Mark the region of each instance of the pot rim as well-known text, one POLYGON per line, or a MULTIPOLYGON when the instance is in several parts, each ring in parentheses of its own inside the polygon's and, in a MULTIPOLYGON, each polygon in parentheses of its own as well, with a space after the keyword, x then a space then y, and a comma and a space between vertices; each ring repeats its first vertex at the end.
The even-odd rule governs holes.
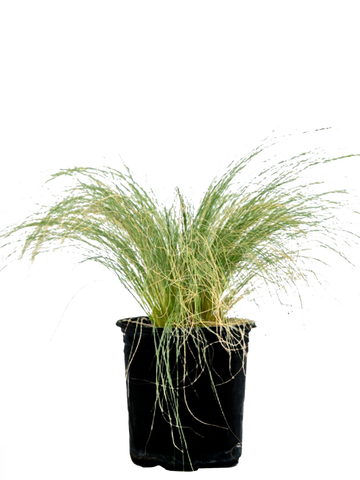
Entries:
MULTIPOLYGON (((135 328, 139 326, 142 328, 150 329, 160 331, 164 329, 164 327, 155 327, 153 323, 150 320, 148 316, 139 316, 137 317, 129 317, 120 319, 116 322, 116 326, 122 328, 122 330, 133 327, 135 328)), ((218 325, 214 323, 210 324, 209 322, 208 324, 197 328, 204 328, 214 330, 223 328, 244 327, 249 331, 253 328, 256 328, 256 324, 254 320, 244 319, 231 318, 227 320, 232 323, 224 325, 218 325)), ((190 329, 195 327, 184 326, 183 329, 190 329)), ((183 327, 173 327, 174 329, 183 327)))

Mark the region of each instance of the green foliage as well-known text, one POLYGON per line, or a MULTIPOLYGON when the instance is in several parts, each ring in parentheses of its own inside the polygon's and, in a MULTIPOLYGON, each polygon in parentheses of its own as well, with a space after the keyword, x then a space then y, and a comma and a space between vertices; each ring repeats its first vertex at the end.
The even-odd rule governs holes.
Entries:
POLYGON ((71 246, 80 252, 84 261, 96 261, 110 270, 136 299, 155 327, 161 327, 161 335, 154 335, 156 354, 156 396, 154 411, 160 409, 172 432, 174 446, 182 452, 184 459, 189 456, 184 428, 179 413, 179 391, 184 388, 179 380, 187 378, 186 363, 183 352, 190 336, 199 347, 197 355, 200 369, 207 372, 216 393, 211 366, 203 354, 208 348, 203 327, 218 327, 214 331, 228 353, 246 357, 246 336, 254 323, 247 320, 231 318, 232 309, 246 296, 259 297, 262 290, 278 292, 295 286, 317 272, 311 269, 315 261, 322 261, 321 257, 314 258, 314 248, 320 247, 345 257, 337 245, 342 241, 354 242, 359 238, 355 233, 347 230, 340 221, 347 194, 344 190, 325 190, 323 181, 310 179, 309 171, 324 172, 325 163, 344 162, 353 155, 331 157, 321 155, 318 151, 308 151, 282 160, 265 156, 273 145, 265 143, 245 157, 232 163, 220 177, 213 180, 197 208, 186 200, 178 188, 172 205, 163 207, 152 193, 140 186, 126 166, 121 171, 110 168, 68 168, 51 176, 49 183, 64 181, 67 185, 59 199, 50 206, 45 206, 20 224, 10 227, 0 235, 4 247, 10 250, 9 257, 29 255, 32 260, 42 253, 71 246), (175 348, 177 361, 175 367, 170 362, 169 355, 175 348))

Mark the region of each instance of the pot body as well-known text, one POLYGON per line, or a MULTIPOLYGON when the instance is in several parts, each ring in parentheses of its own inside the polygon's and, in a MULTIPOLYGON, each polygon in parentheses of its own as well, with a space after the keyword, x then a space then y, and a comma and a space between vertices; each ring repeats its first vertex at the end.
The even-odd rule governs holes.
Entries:
POLYGON ((220 467, 230 467, 237 464, 242 452, 242 426, 245 389, 246 357, 250 327, 246 326, 236 326, 238 337, 242 339, 241 344, 229 352, 228 345, 221 340, 226 333, 220 333, 214 328, 199 328, 196 337, 180 331, 168 338, 166 350, 157 350, 163 339, 164 329, 154 328, 145 324, 134 323, 134 318, 116 322, 123 330, 125 363, 127 371, 127 393, 129 420, 130 454, 133 462, 139 466, 148 467, 159 465, 169 470, 195 470, 199 468, 220 467), (167 386, 163 386, 159 378, 166 378, 167 386))

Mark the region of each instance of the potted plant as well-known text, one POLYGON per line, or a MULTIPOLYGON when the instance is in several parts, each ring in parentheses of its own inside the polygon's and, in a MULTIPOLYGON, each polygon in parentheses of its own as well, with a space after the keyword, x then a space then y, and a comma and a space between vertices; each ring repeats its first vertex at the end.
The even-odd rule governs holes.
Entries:
POLYGON ((161 206, 152 192, 140 186, 128 168, 68 168, 53 174, 49 181, 54 182, 61 178, 69 182, 63 193, 51 206, 45 206, 22 223, 9 228, 0 235, 11 257, 19 252, 14 242, 20 240, 20 258, 29 252, 32 261, 41 253, 70 245, 82 253, 84 261, 95 261, 112 271, 138 302, 144 315, 117 321, 123 332, 128 397, 130 450, 132 461, 141 466, 160 465, 171 470, 194 470, 205 467, 224 467, 236 465, 242 452, 242 425, 249 332, 255 326, 254 322, 233 314, 234 309, 244 297, 261 296, 261 287, 274 292, 298 285, 316 272, 306 262, 311 258, 313 245, 336 251, 336 234, 356 239, 356 235, 344 230, 336 221, 338 208, 345 205, 336 195, 346 195, 345 191, 322 189, 323 183, 305 178, 308 171, 352 156, 324 157, 319 152, 307 151, 283 160, 259 159, 273 144, 265 143, 245 157, 232 163, 222 175, 211 183, 197 208, 187 201, 177 188, 173 205, 161 206), (251 167, 256 169, 249 178, 246 173, 251 167))

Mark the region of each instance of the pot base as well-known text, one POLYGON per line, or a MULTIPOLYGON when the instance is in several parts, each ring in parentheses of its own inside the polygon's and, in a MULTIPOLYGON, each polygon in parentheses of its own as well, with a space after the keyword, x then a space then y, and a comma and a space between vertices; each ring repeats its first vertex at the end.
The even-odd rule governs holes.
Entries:
POLYGON ((185 475, 192 475, 197 473, 208 472, 223 472, 235 470, 241 467, 242 463, 242 459, 234 464, 236 465, 228 466, 219 464, 213 465, 209 464, 203 465, 197 465, 194 470, 188 469, 190 470, 171 470, 171 467, 167 467, 160 463, 157 458, 143 460, 139 458, 134 459, 132 455, 127 455, 131 466, 139 470, 148 471, 146 472, 155 471, 160 471, 164 473, 172 474, 185 475))

